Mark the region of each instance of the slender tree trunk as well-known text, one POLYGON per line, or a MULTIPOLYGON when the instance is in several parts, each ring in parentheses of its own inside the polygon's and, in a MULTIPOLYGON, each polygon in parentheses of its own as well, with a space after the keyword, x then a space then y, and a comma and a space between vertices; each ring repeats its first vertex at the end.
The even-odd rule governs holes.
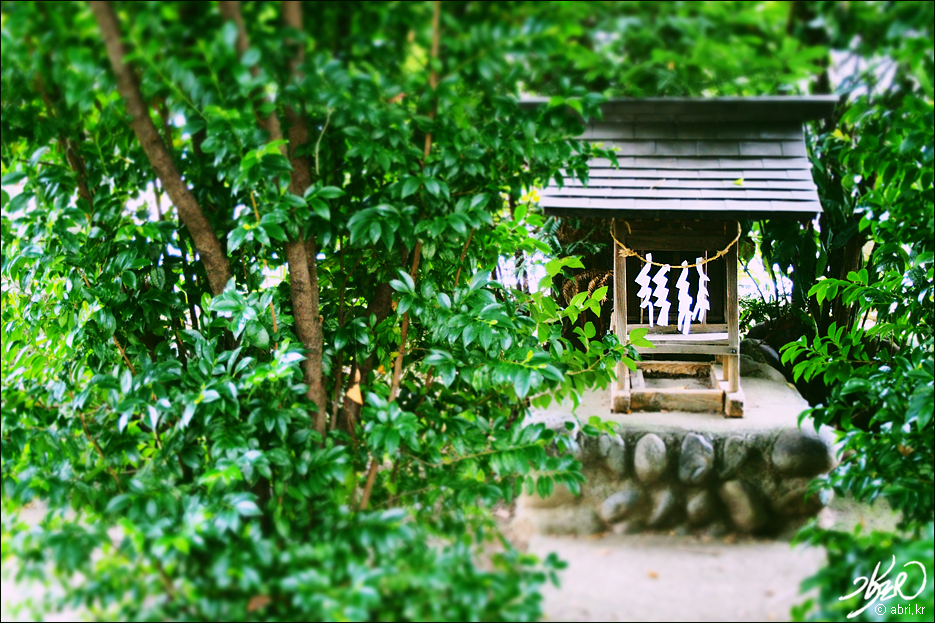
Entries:
MULTIPOLYGON (((242 57, 249 47, 249 39, 241 12, 241 4, 239 0, 220 0, 219 7, 223 18, 236 24, 238 34, 235 45, 238 56, 242 57)), ((252 94, 255 114, 259 125, 269 133, 271 141, 281 140, 283 137, 278 117, 275 112, 265 116, 261 111, 259 104, 270 101, 258 90, 252 94)), ((257 77, 260 71, 258 66, 254 65, 249 68, 252 76, 257 77)))
MULTIPOLYGON (((289 267, 296 332, 308 351, 304 364, 305 380, 309 388, 308 396, 319 407, 314 427, 323 434, 326 430, 327 414, 327 395, 323 377, 323 340, 319 310, 319 285, 317 267, 317 250, 313 233, 308 240, 290 240, 286 245, 286 254, 289 267)), ((286 106, 285 113, 288 126, 287 134, 289 149, 288 158, 293 169, 289 189, 290 193, 302 197, 311 184, 311 161, 306 155, 299 155, 299 150, 309 144, 309 130, 304 116, 290 106, 286 106)), ((302 12, 301 3, 296 1, 283 1, 282 6, 284 24, 297 30, 302 31, 302 12)), ((290 62, 291 73, 294 79, 299 76, 304 54, 303 45, 299 42, 294 45, 295 52, 290 62)))
POLYGON ((116 78, 118 91, 125 101, 131 127, 144 150, 163 187, 178 210, 179 216, 189 230, 206 270, 212 292, 216 295, 222 293, 231 277, 230 266, 225 252, 211 225, 198 202, 188 189, 179 172, 166 146, 153 123, 143 99, 137 77, 126 61, 126 49, 121 39, 120 26, 110 3, 105 1, 91 1, 90 5, 99 25, 116 78))

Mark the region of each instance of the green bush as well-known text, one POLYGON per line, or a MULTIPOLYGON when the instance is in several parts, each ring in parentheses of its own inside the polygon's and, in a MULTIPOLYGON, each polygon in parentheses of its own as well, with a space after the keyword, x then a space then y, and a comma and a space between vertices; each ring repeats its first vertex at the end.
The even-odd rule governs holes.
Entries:
POLYGON ((496 24, 485 8, 452 10, 437 3, 361 3, 351 22, 329 3, 143 3, 10 3, 3 3, 2 426, 3 558, 15 557, 19 578, 59 586, 39 608, 86 607, 95 618, 138 620, 535 620, 541 617, 540 585, 556 580, 560 562, 521 554, 502 538, 489 510, 525 489, 548 494, 557 482, 577 491, 582 479, 578 462, 560 452, 571 440, 543 426, 523 426, 528 407, 608 383, 625 350, 612 336, 596 340, 592 324, 581 328, 586 353, 561 338, 561 323, 589 309, 599 314, 604 291, 582 296, 562 310, 547 296, 550 278, 579 264, 574 258, 549 261, 539 292, 507 287, 498 258, 546 250, 529 232, 543 221, 520 197, 560 173, 584 177, 589 156, 611 155, 572 138, 593 113, 601 98, 573 88, 539 109, 522 108, 516 102, 529 55, 548 53, 556 40, 543 22, 496 24), (36 527, 19 523, 17 511, 30 502, 47 505, 48 515, 36 527))

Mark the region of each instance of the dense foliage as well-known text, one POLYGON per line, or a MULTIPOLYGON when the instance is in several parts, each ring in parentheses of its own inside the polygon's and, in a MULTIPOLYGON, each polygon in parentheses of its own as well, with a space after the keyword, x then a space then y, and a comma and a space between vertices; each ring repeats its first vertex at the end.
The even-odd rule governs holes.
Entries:
MULTIPOLYGON (((600 99, 577 89, 539 109, 518 106, 519 84, 530 75, 529 55, 550 53, 556 41, 537 20, 495 24, 481 3, 361 4, 351 20, 341 3, 91 3, 3 3, 3 365, 2 382, 4 558, 15 551, 23 578, 60 581, 66 605, 84 605, 103 618, 139 620, 535 619, 541 616, 537 589, 559 564, 519 554, 500 538, 489 509, 526 488, 548 494, 556 482, 576 490, 582 476, 574 459, 546 451, 560 440, 542 426, 522 427, 528 405, 606 384, 624 349, 586 324, 580 331, 588 350, 572 349, 560 330, 564 318, 600 309, 606 292, 587 293, 560 310, 547 293, 509 286, 498 258, 545 250, 528 232, 543 222, 529 207, 525 192, 563 170, 581 175, 592 148, 572 138, 595 108, 600 99), (40 500, 51 510, 39 527, 18 526, 16 508, 40 500)), ((574 258, 548 262, 548 276, 577 265, 574 258)))
MULTIPOLYGON (((748 322, 768 320, 771 338, 813 405, 812 418, 840 429, 846 460, 822 485, 867 502, 882 497, 902 515, 900 532, 863 534, 810 528, 802 537, 828 549, 828 564, 813 581, 820 596, 797 611, 800 617, 837 619, 854 608, 852 581, 889 556, 933 564, 933 10, 930 2, 769 2, 387 3, 337 2, 2 3, 2 442, 3 558, 16 555, 24 576, 61 583, 65 603, 89 605, 101 619, 534 619, 541 615, 537 589, 561 564, 516 553, 500 536, 489 511, 525 486, 547 493, 557 481, 575 489, 582 476, 574 460, 545 451, 568 440, 542 427, 521 427, 528 407, 606 384, 625 347, 578 317, 602 318, 604 292, 581 293, 568 304, 549 287, 608 260, 606 227, 599 223, 545 221, 535 210, 535 189, 561 170, 583 177, 590 148, 572 137, 604 96, 731 95, 838 92, 845 97, 834 120, 808 129, 811 157, 825 212, 817 223, 746 223, 742 259, 760 256, 777 292, 791 282, 789 298, 746 304, 748 322), (52 511, 38 528, 18 524, 18 509, 39 500, 52 511), (548 107, 518 106, 520 92, 553 96, 548 107), (538 289, 531 263, 544 256, 538 289)), ((919 603, 932 607, 932 581, 919 603)))
MULTIPOLYGON (((863 599, 837 600, 853 592, 853 578, 868 575, 879 560, 884 571, 894 558, 898 566, 916 560, 930 570, 935 566, 935 422, 935 239, 933 84, 935 80, 933 68, 933 10, 931 4, 899 3, 895 6, 872 5, 858 9, 846 18, 831 12, 825 28, 832 45, 848 49, 868 63, 841 85, 853 100, 841 112, 837 128, 826 128, 814 142, 816 170, 826 214, 821 233, 812 239, 822 252, 808 254, 817 260, 816 271, 795 276, 802 295, 798 305, 816 320, 816 330, 785 346, 783 360, 793 363, 795 377, 820 381, 829 389, 824 399, 807 413, 818 423, 839 426, 844 459, 826 482, 816 483, 868 503, 882 497, 901 517, 899 532, 851 533, 813 528, 802 533, 801 538, 827 547, 829 565, 809 581, 821 590, 815 617, 837 619, 861 607, 863 599), (833 262, 836 252, 844 257, 840 271, 820 280, 823 262, 833 262)), ((935 589, 930 578, 924 592, 912 601, 931 612, 935 604, 935 589)), ((889 609, 884 620, 906 620, 889 609)), ((909 595, 922 583, 916 572, 909 595)), ((799 258, 796 274, 810 267, 799 258)), ((861 617, 880 621, 869 608, 861 617)))

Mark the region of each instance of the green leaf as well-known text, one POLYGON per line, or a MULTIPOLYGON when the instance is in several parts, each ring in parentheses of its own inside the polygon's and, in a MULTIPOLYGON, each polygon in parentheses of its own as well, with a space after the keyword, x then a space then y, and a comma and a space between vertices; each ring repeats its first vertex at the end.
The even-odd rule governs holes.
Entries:
POLYGON ((441 188, 438 181, 429 177, 424 180, 427 192, 432 195, 436 197, 440 197, 441 193, 441 188))
POLYGON ((242 500, 235 503, 234 508, 238 514, 244 517, 248 517, 261 516, 263 513, 256 504, 256 503, 250 500, 242 500))
POLYGON ((417 192, 421 185, 421 180, 417 177, 413 176, 407 178, 403 184, 400 198, 404 199, 412 195, 417 192))
POLYGON ((137 283, 136 275, 131 271, 123 271, 121 274, 121 280, 124 285, 131 290, 136 289, 137 283))
POLYGON ((850 378, 844 385, 841 391, 841 395, 844 396, 856 393, 865 393, 869 391, 871 387, 870 382, 864 379, 856 378, 850 378))
POLYGON ((17 184, 27 177, 26 173, 19 171, 12 171, 3 176, 0 180, 0 184, 5 185, 3 186, 17 184))
POLYGON ((526 204, 520 204, 516 209, 514 215, 514 221, 518 222, 522 222, 525 218, 527 213, 528 207, 526 204))
POLYGON ((331 215, 329 206, 323 201, 316 197, 310 198, 310 205, 316 215, 325 220, 330 222, 331 215))
POLYGON ((332 199, 341 197, 345 195, 345 191, 337 187, 333 186, 325 186, 317 191, 316 196, 326 199, 332 199))

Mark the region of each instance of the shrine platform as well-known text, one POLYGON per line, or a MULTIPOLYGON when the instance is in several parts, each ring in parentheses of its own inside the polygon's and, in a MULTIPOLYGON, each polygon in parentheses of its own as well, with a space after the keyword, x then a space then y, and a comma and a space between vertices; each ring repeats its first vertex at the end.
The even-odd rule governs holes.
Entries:
POLYGON ((809 405, 777 371, 742 355, 740 365, 746 399, 744 418, 725 418, 723 413, 644 411, 629 413, 611 413, 611 389, 588 392, 573 414, 571 404, 559 404, 531 413, 529 423, 541 422, 559 431, 567 422, 586 423, 593 414, 615 423, 616 434, 591 437, 576 433, 576 458, 582 462, 587 481, 578 497, 560 485, 549 499, 524 494, 518 501, 515 522, 522 522, 524 531, 545 534, 592 534, 610 531, 625 533, 655 530, 721 535, 737 532, 769 536, 785 535, 819 512, 830 499, 806 494, 809 481, 837 465, 833 431, 825 427, 816 433, 812 420, 806 419, 798 427, 798 417, 809 405))

